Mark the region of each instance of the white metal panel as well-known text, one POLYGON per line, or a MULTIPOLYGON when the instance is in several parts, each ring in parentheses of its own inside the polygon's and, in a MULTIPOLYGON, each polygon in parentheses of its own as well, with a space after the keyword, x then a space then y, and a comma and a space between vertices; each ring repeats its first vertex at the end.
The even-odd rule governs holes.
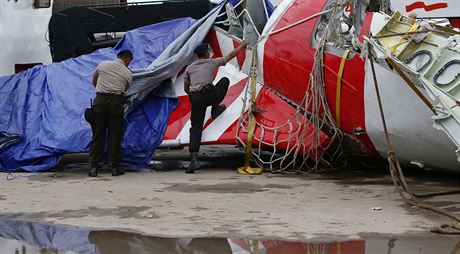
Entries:
MULTIPOLYGON (((375 65, 380 92, 391 142, 398 158, 402 163, 409 164, 411 161, 423 164, 429 168, 438 168, 449 169, 455 171, 460 171, 460 165, 456 160, 455 152, 456 148, 450 139, 444 133, 433 128, 432 119, 433 113, 410 88, 406 85, 404 80, 392 72, 376 64, 375 65)), ((377 101, 373 79, 369 64, 367 62, 364 94, 365 100, 365 120, 367 133, 378 151, 385 157, 387 156, 387 151, 384 138, 384 134, 377 101)))
MULTIPOLYGON (((400 161, 407 164, 411 161, 427 167, 449 169, 455 171, 460 171, 460 164, 456 160, 455 152, 456 148, 453 142, 449 139, 447 135, 441 131, 433 128, 432 112, 398 75, 376 64, 375 65, 376 71, 387 123, 389 129, 391 142, 400 161)), ((385 157, 387 156, 382 123, 380 117, 372 74, 370 69, 369 62, 366 65, 366 74, 364 94, 365 100, 365 118, 367 133, 377 150, 385 157)), ((370 30, 374 35, 381 29, 388 17, 378 13, 374 13, 370 30)), ((423 94, 427 94, 424 89, 419 89, 423 94)))
POLYGON ((449 17, 460 17, 460 0, 391 0, 392 9, 397 10, 407 16, 409 12, 414 12, 420 17, 442 18, 449 17), (419 8, 414 9, 410 6, 424 6, 419 8))
POLYGON ((33 0, 28 0, 10 1, 2 0, 0 4, 0 76, 14 74, 14 68, 15 64, 41 63, 46 64, 51 63, 52 59, 50 53, 49 44, 46 39, 49 20, 51 16, 51 8, 34 9, 33 4, 33 0))

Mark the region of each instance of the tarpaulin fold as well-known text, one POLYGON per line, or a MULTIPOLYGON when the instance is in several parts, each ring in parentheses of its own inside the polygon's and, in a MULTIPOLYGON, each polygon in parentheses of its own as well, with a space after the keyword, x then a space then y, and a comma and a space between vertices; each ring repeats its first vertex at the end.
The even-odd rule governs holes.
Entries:
MULTIPOLYGON (((160 56, 153 61, 147 68, 135 70, 133 75, 134 83, 127 92, 129 103, 132 106, 127 109, 130 111, 136 107, 144 98, 154 90, 161 85, 167 85, 167 80, 177 74, 185 66, 191 63, 195 56, 193 52, 194 48, 203 41, 208 33, 222 8, 224 4, 224 1, 218 5, 205 16, 199 20, 189 29, 180 36, 163 51, 160 56)), ((170 93, 162 94, 165 96, 176 97, 176 95, 170 91, 170 93)))

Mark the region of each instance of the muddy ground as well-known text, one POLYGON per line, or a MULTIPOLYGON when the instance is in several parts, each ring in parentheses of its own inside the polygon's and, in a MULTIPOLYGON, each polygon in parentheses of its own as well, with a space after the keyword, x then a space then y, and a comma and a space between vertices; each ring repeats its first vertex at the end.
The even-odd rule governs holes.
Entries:
MULTIPOLYGON (((204 168, 192 175, 185 174, 184 170, 188 164, 188 150, 160 150, 151 169, 131 170, 124 176, 112 177, 109 171, 100 172, 97 178, 87 178, 87 154, 67 155, 58 168, 50 172, 37 174, 17 173, 14 180, 7 180, 7 174, 0 175, 0 215, 4 218, 40 222, 54 225, 75 226, 81 228, 119 230, 157 236, 178 237, 243 237, 297 240, 314 239, 353 239, 375 234, 415 236, 428 235, 431 228, 450 221, 446 218, 405 204, 394 188, 390 177, 386 169, 362 170, 358 169, 329 173, 303 175, 295 174, 277 174, 265 173, 259 176, 238 175, 235 169, 243 164, 243 153, 232 147, 221 148, 209 146, 203 149, 200 156, 204 168)), ((460 187, 460 177, 456 175, 418 170, 407 170, 408 182, 416 192, 448 190, 460 187)), ((460 210, 460 194, 424 199, 429 203, 459 214, 460 210)))

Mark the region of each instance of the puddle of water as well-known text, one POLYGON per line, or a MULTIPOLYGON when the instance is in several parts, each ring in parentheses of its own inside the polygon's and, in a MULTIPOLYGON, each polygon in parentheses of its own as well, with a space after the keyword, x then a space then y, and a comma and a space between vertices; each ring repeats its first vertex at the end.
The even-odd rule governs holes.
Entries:
POLYGON ((283 189, 292 189, 292 186, 277 184, 273 184, 261 185, 249 182, 240 182, 226 183, 222 183, 209 185, 197 184, 190 184, 186 183, 174 184, 171 186, 164 189, 170 191, 180 192, 187 193, 197 193, 201 192, 216 193, 248 193, 261 192, 276 188, 283 189))
POLYGON ((460 253, 460 238, 432 235, 421 237, 388 236, 366 237, 362 239, 346 241, 335 241, 319 240, 299 242, 280 240, 256 240, 240 238, 165 238, 149 236, 119 231, 96 231, 81 229, 61 227, 50 225, 0 218, 0 254, 72 254, 76 253, 91 254, 142 254, 152 253, 167 254, 171 253, 198 254, 250 254, 254 253, 267 254, 384 254, 392 253, 421 254, 460 253))

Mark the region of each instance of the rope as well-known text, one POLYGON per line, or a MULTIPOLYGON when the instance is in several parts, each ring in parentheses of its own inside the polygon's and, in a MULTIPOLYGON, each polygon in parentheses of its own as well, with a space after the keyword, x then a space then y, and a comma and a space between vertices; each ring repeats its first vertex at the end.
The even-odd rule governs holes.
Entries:
POLYGON ((394 248, 396 240, 394 239, 390 239, 387 245, 388 247, 388 249, 387 254, 391 254, 393 248, 394 248))
POLYGON ((379 35, 374 36, 374 38, 381 39, 379 38, 384 38, 398 36, 410 35, 415 34, 432 32, 441 34, 446 35, 453 36, 459 34, 454 32, 436 30, 432 29, 422 29, 424 30, 417 31, 399 32, 401 33, 392 32, 391 34, 379 35))
POLYGON ((345 50, 342 57, 337 78, 336 97, 336 108, 335 115, 336 113, 335 121, 338 129, 339 127, 340 129, 340 118, 341 98, 341 89, 342 79, 344 68, 346 61, 347 58, 349 54, 350 50, 345 50))
POLYGON ((16 176, 11 172, 7 172, 6 179, 7 180, 14 180, 24 178, 26 177, 20 175, 18 176, 16 176))
POLYGON ((248 19, 251 24, 259 37, 261 36, 252 18, 250 14, 247 10, 248 9, 244 9, 236 18, 239 18, 244 14, 248 19))
POLYGON ((257 175, 263 172, 263 168, 253 168, 250 166, 252 150, 252 143, 254 139, 254 133, 256 125, 255 108, 256 97, 257 69, 256 71, 257 65, 257 51, 254 47, 252 56, 251 73, 250 83, 251 95, 250 101, 251 103, 251 107, 249 111, 249 129, 247 133, 247 137, 245 153, 245 165, 237 169, 237 172, 241 174, 246 174, 257 175))
POLYGON ((251 243, 252 247, 251 254, 260 254, 259 243, 259 241, 257 240, 252 240, 252 245, 251 243))
POLYGON ((310 16, 303 19, 285 27, 278 29, 267 34, 265 34, 260 37, 259 36, 258 42, 265 38, 266 37, 282 32, 300 24, 304 23, 312 19, 324 14, 331 12, 334 9, 330 9, 323 11, 310 16))
MULTIPOLYGON (((234 9, 235 9, 244 2, 245 2, 245 0, 241 0, 241 1, 236 4, 237 5, 232 6, 233 8, 234 9)), ((224 16, 227 14, 224 12, 222 13, 220 13, 217 17, 219 18, 224 16)), ((226 3, 228 4, 232 5, 230 3, 226 3)))
POLYGON ((336 254, 342 254, 342 249, 341 244, 342 243, 338 242, 336 244, 336 254))
POLYGON ((325 254, 329 253, 329 244, 325 243, 306 243, 307 253, 308 254, 325 254))
MULTIPOLYGON (((238 19, 243 15, 245 15, 259 37, 261 36, 250 14, 247 10, 248 9, 243 9, 240 14, 239 14, 235 17, 238 19)), ((229 23, 229 18, 226 19, 226 20, 214 22, 214 24, 224 24, 228 25, 229 23)))
POLYGON ((413 206, 433 211, 448 217, 456 221, 457 224, 445 224, 431 230, 433 232, 447 234, 460 234, 460 217, 455 214, 434 206, 422 202, 417 199, 410 189, 407 183, 400 164, 392 148, 386 123, 380 93, 376 75, 372 53, 372 45, 368 44, 369 49, 368 58, 370 62, 376 94, 379 107, 380 116, 381 118, 384 131, 385 143, 387 148, 388 154, 389 169, 391 174, 393 183, 399 194, 405 202, 413 206))
POLYGON ((423 198, 425 197, 429 197, 445 195, 459 194, 460 192, 460 190, 451 190, 453 191, 438 192, 423 194, 418 194, 414 193, 414 196, 423 198))
MULTIPOLYGON (((387 57, 386 61, 392 69, 396 71, 400 76, 413 91, 425 104, 432 111, 434 115, 438 115, 434 107, 428 99, 417 89, 415 85, 392 59, 387 57)), ((422 194, 413 193, 413 195, 420 198, 444 195, 448 195, 460 193, 460 189, 448 191, 441 192, 437 192, 422 194)))
MULTIPOLYGON (((243 102, 243 107, 237 130, 237 143, 241 145, 247 151, 250 144, 240 139, 241 134, 248 134, 253 132, 253 123, 258 131, 252 140, 259 145, 252 148, 252 155, 258 165, 271 172, 288 173, 305 173, 316 172, 340 168, 345 164, 342 158, 343 151, 341 146, 343 134, 336 126, 335 120, 331 113, 326 97, 323 73, 323 58, 327 35, 330 29, 328 24, 313 56, 314 62, 311 72, 308 85, 303 99, 298 105, 288 101, 297 111, 284 123, 277 126, 267 126, 262 122, 258 122, 254 115, 258 113, 254 100, 248 100, 249 97, 255 96, 255 90, 247 86, 243 102), (249 114, 244 113, 247 108, 250 108, 249 114), (335 167, 332 163, 336 163, 340 167, 335 167), (278 150, 283 145, 283 151, 278 150), (330 139, 325 142, 325 138, 330 139)), ((340 0, 340 3, 333 5, 325 11, 320 12, 285 27, 259 37, 256 46, 264 37, 276 34, 326 13, 331 12, 331 16, 339 16, 347 2, 346 0, 340 0)), ((253 69, 257 70, 257 62, 253 69)), ((272 91, 282 98, 284 97, 272 91)))
POLYGON ((456 254, 460 253, 460 239, 459 241, 453 249, 450 254, 456 254))

